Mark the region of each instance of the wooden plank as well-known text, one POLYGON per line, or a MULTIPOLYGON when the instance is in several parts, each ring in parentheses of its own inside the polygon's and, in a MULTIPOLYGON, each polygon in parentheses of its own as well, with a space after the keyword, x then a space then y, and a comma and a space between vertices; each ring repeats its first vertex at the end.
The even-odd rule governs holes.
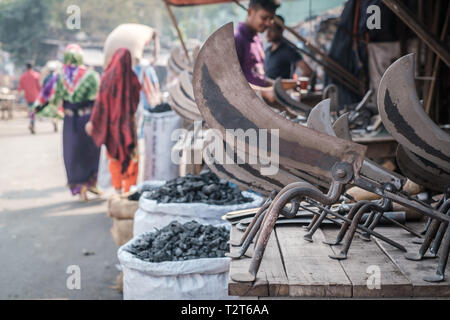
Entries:
MULTIPOLYGON (((413 293, 413 287, 409 280, 387 256, 383 252, 374 241, 365 242, 355 235, 346 260, 341 260, 340 263, 352 284, 353 290, 353 297, 361 298, 364 297, 378 298, 383 297, 412 297, 413 293), (371 268, 378 268, 380 277, 380 289, 374 288, 368 285, 368 280, 372 273, 371 268)), ((338 232, 338 229, 325 228, 321 228, 327 240, 334 240, 338 232)), ((334 253, 339 253, 343 245, 331 246, 334 253)))
MULTIPOLYGON (((420 261, 411 261, 404 258, 405 253, 379 240, 375 240, 376 242, 396 265, 405 275, 409 280, 413 287, 413 297, 450 297, 450 265, 447 265, 446 272, 446 278, 444 282, 436 283, 430 283, 423 280, 424 275, 430 275, 435 274, 438 262, 438 258, 434 259, 427 259, 420 261)), ((377 231, 404 245, 409 252, 418 252, 420 245, 411 242, 414 237, 402 229, 385 227, 378 227, 377 231)), ((417 230, 421 229, 417 223, 413 224, 407 224, 417 230)))
POLYGON ((276 227, 276 232, 289 284, 289 296, 316 297, 352 297, 352 286, 342 267, 338 261, 330 259, 328 255, 334 253, 329 246, 322 243, 325 238, 321 230, 317 230, 313 237, 314 242, 310 243, 303 239, 303 235, 307 232, 297 226, 287 225, 276 227))
MULTIPOLYGON (((261 265, 254 283, 248 282, 236 282, 231 279, 232 274, 247 272, 253 253, 253 245, 251 245, 247 253, 248 257, 247 256, 237 260, 232 260, 230 264, 230 274, 228 286, 229 291, 229 295, 246 296, 286 296, 289 294, 287 277, 285 273, 276 238, 276 234, 273 232, 268 242, 261 265)), ((237 242, 244 234, 233 226, 231 230, 230 239, 237 242)), ((239 251, 239 247, 231 247, 229 251, 234 252, 239 251)))

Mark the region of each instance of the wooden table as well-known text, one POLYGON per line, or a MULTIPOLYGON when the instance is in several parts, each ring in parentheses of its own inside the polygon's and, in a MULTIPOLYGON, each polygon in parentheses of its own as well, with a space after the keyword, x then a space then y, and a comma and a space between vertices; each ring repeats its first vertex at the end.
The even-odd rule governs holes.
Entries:
MULTIPOLYGON (((229 295, 245 297, 273 298, 280 297, 346 298, 413 297, 450 297, 450 265, 446 271, 447 280, 440 283, 429 283, 422 280, 423 275, 434 274, 437 266, 438 259, 428 259, 417 262, 406 260, 403 252, 373 237, 371 242, 364 242, 356 235, 348 254, 348 259, 339 261, 331 259, 328 255, 339 252, 341 246, 330 246, 321 242, 326 239, 334 239, 338 231, 336 227, 328 226, 318 230, 313 237, 313 244, 304 240, 303 235, 307 232, 299 225, 281 225, 276 227, 270 238, 256 279, 254 283, 231 281, 232 274, 247 271, 251 259, 247 257, 236 260, 232 260, 230 266, 229 295), (379 270, 380 288, 370 289, 368 285, 369 277, 373 278, 379 270)), ((376 231, 397 241, 404 245, 408 251, 417 252, 420 245, 411 243, 413 237, 402 229, 394 227, 380 227, 376 231)), ((242 236, 242 232, 233 227, 231 231, 231 239, 238 239, 242 236)), ((418 230, 424 225, 415 223, 410 225, 418 230)), ((253 255, 253 244, 248 253, 253 255)), ((232 246, 231 250, 239 249, 232 246)))

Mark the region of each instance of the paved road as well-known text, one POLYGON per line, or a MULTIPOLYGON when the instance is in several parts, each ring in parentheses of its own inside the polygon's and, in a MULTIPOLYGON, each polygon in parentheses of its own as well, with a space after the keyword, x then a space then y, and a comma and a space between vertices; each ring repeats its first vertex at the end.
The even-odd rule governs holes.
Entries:
POLYGON ((6 121, 0 119, 0 299, 121 299, 122 295, 114 288, 118 261, 116 253, 118 248, 113 241, 109 231, 113 222, 106 215, 106 199, 99 199, 84 203, 79 202, 77 197, 72 197, 66 186, 66 178, 62 156, 62 133, 54 133, 50 122, 36 122, 37 135, 31 135, 27 128, 27 121, 22 113, 12 120, 6 121), (66 283, 71 274, 65 273, 70 265, 79 265, 81 273, 81 290, 68 290, 66 283), (86 251, 95 254, 84 255, 86 251))

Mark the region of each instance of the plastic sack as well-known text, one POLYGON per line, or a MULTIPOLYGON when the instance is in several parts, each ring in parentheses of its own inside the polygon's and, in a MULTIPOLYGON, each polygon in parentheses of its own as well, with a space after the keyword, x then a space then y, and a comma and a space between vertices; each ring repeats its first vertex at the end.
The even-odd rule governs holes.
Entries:
POLYGON ((181 128, 182 119, 173 111, 158 113, 151 113, 144 109, 143 113, 142 132, 142 136, 144 140, 144 148, 143 152, 144 156, 143 173, 142 180, 169 180, 178 177, 178 165, 171 160, 171 151, 176 142, 171 140, 172 132, 176 129, 181 128))
POLYGON ((134 242, 146 235, 144 234, 134 238, 118 249, 118 258, 122 267, 123 273, 123 296, 124 300, 161 300, 165 299, 180 300, 212 300, 235 299, 238 297, 228 296, 228 282, 230 258, 226 257, 220 258, 205 258, 180 261, 167 261, 156 263, 148 262, 138 259, 136 256, 124 250, 134 242))
POLYGON ((101 147, 99 163, 98 172, 98 177, 97 181, 99 189, 105 190, 109 189, 112 185, 111 184, 111 175, 109 169, 109 160, 106 153, 106 147, 107 146, 103 145, 101 147))
MULTIPOLYGON (((230 205, 213 205, 202 203, 159 203, 155 200, 145 199, 146 192, 144 192, 139 201, 139 209, 135 212, 134 221, 133 235, 136 236, 146 232, 152 231, 156 228, 161 228, 167 225, 174 220, 183 223, 194 220, 201 224, 209 224, 216 225, 229 223, 220 218, 225 214, 231 211, 260 207, 264 201, 262 197, 254 193, 244 192, 241 193, 246 197, 252 198, 252 201, 246 203, 230 205)), ((164 185, 165 181, 151 181, 143 183, 149 187, 164 185)))

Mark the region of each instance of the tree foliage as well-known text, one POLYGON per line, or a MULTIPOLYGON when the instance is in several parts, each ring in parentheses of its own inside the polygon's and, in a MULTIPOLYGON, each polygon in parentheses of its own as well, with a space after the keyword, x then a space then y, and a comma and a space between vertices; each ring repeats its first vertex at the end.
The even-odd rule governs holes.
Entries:
POLYGON ((22 64, 29 60, 35 60, 39 59, 38 54, 39 44, 47 35, 51 20, 51 14, 52 0, 16 0, 14 1, 4 1, 0 2, 0 41, 2 44, 2 49, 12 54, 13 59, 17 64, 22 64))

